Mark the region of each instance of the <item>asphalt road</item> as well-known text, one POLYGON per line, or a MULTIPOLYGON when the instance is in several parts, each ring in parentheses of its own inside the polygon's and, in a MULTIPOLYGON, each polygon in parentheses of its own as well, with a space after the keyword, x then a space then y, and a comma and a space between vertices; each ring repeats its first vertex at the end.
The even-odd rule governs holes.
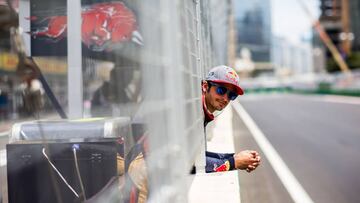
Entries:
MULTIPOLYGON (((284 95, 279 95, 253 95, 240 97, 240 102, 276 150, 302 186, 314 202, 325 203, 360 203, 360 99, 331 96, 284 95)), ((266 188, 261 192, 270 198, 268 202, 291 202, 283 187, 275 177, 273 172, 265 172, 271 168, 264 160, 266 165, 252 176, 243 176, 243 180, 248 182, 247 187, 244 191, 258 190, 259 185, 267 184, 266 188), (252 183, 251 179, 256 180, 258 184, 252 183), (270 195, 265 193, 280 193, 270 195)), ((249 200, 244 202, 258 202, 262 200, 250 199, 256 195, 247 194, 249 200)), ((256 146, 255 144, 250 144, 249 137, 245 143, 247 147, 256 146)), ((238 142, 244 142, 244 137, 238 142)))

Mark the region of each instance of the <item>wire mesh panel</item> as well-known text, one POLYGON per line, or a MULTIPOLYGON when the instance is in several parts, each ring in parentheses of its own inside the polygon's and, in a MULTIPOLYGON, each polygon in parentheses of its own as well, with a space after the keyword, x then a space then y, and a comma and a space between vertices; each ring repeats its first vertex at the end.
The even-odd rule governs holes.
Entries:
MULTIPOLYGON (((212 54, 226 51, 226 44, 224 50, 213 51, 211 33, 217 28, 211 29, 210 6, 209 1, 195 1, 191 0, 177 1, 168 1, 164 0, 148 3, 144 3, 142 15, 145 46, 143 57, 144 64, 142 68, 145 77, 143 82, 144 98, 144 106, 143 116, 149 129, 149 138, 150 152, 148 158, 150 189, 150 202, 186 202, 187 185, 186 178, 189 174, 197 155, 204 150, 203 116, 201 104, 201 90, 200 85, 206 69, 210 69, 213 64, 212 54)), ((227 31, 217 35, 226 38, 227 31)))
POLYGON ((200 86, 202 70, 201 64, 203 63, 201 57, 201 19, 199 18, 200 14, 200 5, 199 1, 182 1, 180 5, 181 9, 180 12, 180 21, 182 25, 183 34, 182 37, 183 61, 183 78, 185 86, 185 105, 186 115, 185 113, 186 126, 185 126, 188 150, 189 161, 193 162, 204 140, 201 133, 202 119, 201 107, 200 86), (197 145, 193 145, 193 143, 197 143, 197 145))
POLYGON ((184 202, 186 196, 181 188, 185 185, 185 178, 186 171, 190 171, 189 163, 186 155, 188 146, 184 145, 185 141, 185 106, 184 77, 181 47, 181 32, 179 24, 179 12, 177 3, 164 0, 143 4, 143 14, 144 41, 147 42, 143 56, 146 65, 143 66, 144 78, 144 110, 143 115, 149 130, 149 140, 150 150, 148 158, 150 197, 150 202, 184 202))
POLYGON ((218 65, 227 64, 227 54, 228 40, 229 24, 228 20, 229 16, 229 12, 231 3, 232 2, 228 0, 226 1, 209 0, 210 5, 210 9, 211 17, 210 16, 211 24, 211 29, 213 44, 212 43, 212 48, 214 51, 214 61, 215 65, 218 65))
MULTIPOLYGON (((77 100, 84 110, 83 117, 102 117, 125 118, 129 121, 129 135, 115 141, 126 149, 111 157, 117 160, 113 165, 116 177, 102 188, 98 188, 89 196, 83 197, 89 202, 187 202, 187 196, 190 172, 195 164, 199 173, 205 165, 205 144, 201 92, 200 84, 205 74, 214 64, 225 63, 223 59, 226 54, 226 31, 219 32, 218 28, 225 29, 226 9, 227 1, 218 1, 221 5, 212 19, 212 10, 218 6, 209 0, 157 0, 153 1, 125 0, 114 1, 108 0, 78 0, 78 12, 81 16, 81 39, 74 42, 82 48, 77 53, 82 62, 82 69, 76 69, 79 80, 66 80, 66 76, 72 73, 66 67, 66 59, 70 52, 66 47, 70 47, 68 33, 65 28, 73 24, 69 16, 67 0, 48 1, 40 0, 30 0, 27 4, 26 11, 31 10, 31 21, 21 21, 30 24, 30 40, 32 55, 40 69, 45 70, 52 65, 59 67, 63 64, 64 70, 61 74, 53 72, 44 76, 48 81, 50 88, 65 110, 70 108, 69 91, 63 90, 67 85, 71 91, 76 83, 76 89, 82 89, 77 100), (201 161, 197 164, 198 156, 201 161), (221 23, 215 21, 219 18, 221 23)), ((85 133, 88 137, 94 132, 89 128, 89 133, 85 133)), ((55 139, 54 146, 61 143, 55 139)), ((24 9, 20 9, 20 13, 26 14, 24 9)), ((40 112, 40 119, 45 116, 40 112)), ((73 177, 64 178, 72 181, 73 177)), ((59 129, 64 132, 70 129, 59 129)), ((75 196, 76 202, 81 200, 75 196)), ((45 125, 41 129, 47 129, 45 125)), ((50 113, 56 114, 55 110, 50 113)), ((73 138, 80 136, 76 134, 73 138)), ((25 5, 23 0, 21 5, 25 5)))

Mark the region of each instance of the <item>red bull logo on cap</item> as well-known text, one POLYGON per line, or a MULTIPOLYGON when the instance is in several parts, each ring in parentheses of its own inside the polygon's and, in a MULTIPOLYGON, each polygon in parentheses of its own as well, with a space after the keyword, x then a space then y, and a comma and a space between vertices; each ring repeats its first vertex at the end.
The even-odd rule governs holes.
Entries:
POLYGON ((238 84, 238 78, 239 78, 237 74, 234 70, 233 71, 232 69, 228 71, 225 75, 226 78, 232 81, 237 84, 238 84))

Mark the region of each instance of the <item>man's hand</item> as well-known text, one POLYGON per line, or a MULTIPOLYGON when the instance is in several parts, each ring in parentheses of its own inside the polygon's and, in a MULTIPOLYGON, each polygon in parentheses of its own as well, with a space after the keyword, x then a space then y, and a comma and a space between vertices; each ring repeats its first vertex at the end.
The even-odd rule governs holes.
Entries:
POLYGON ((258 152, 250 150, 246 150, 235 154, 234 156, 235 164, 235 168, 238 169, 245 170, 248 172, 250 172, 256 169, 257 166, 259 166, 261 158, 258 153, 258 152))

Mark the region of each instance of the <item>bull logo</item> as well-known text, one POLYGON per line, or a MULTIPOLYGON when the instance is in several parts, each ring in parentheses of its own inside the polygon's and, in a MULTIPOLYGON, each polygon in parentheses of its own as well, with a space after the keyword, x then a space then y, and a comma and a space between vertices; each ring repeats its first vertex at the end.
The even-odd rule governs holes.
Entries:
MULTIPOLYGON (((90 6, 84 6, 81 11, 82 21, 81 27, 82 29, 82 41, 90 50, 97 51, 110 50, 123 42, 132 41, 142 46, 142 37, 139 32, 135 14, 121 2, 111 2, 109 3, 97 3, 90 6)), ((53 16, 49 16, 45 18, 40 18, 37 16, 31 16, 30 20, 39 25, 36 29, 31 32, 32 37, 36 38, 37 37, 48 39, 56 43, 66 36, 67 24, 67 19, 66 15, 55 15, 53 16)))
POLYGON ((238 83, 238 78, 239 78, 236 72, 232 70, 230 70, 226 73, 225 77, 226 75, 226 78, 234 82, 234 83, 238 83))

